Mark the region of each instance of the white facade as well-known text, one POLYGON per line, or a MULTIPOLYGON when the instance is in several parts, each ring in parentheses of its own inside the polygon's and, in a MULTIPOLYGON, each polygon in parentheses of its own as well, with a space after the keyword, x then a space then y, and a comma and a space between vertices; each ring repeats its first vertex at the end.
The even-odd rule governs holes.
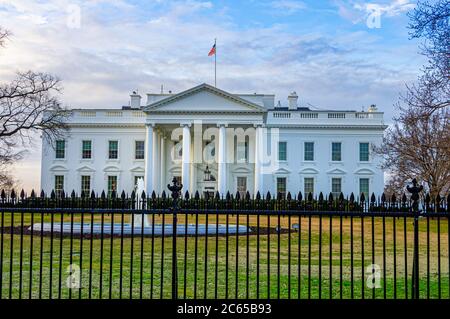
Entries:
POLYGON ((317 111, 297 107, 297 96, 294 91, 288 98, 288 107, 275 107, 275 95, 253 94, 238 95, 226 92, 203 83, 179 94, 147 94, 147 103, 142 103, 139 94, 131 94, 131 106, 120 109, 78 109, 73 111, 69 121, 70 130, 68 136, 56 146, 43 142, 41 177, 41 187, 46 193, 54 189, 77 193, 94 191, 98 194, 104 190, 130 193, 134 189, 137 178, 144 178, 147 193, 154 191, 158 194, 167 189, 167 185, 175 176, 183 182, 183 191, 218 192, 224 195, 227 191, 256 194, 258 190, 264 195, 268 190, 273 194, 290 192, 295 195, 300 191, 304 194, 312 191, 316 196, 320 192, 327 194, 331 192, 358 195, 361 191, 379 194, 383 191, 383 173, 379 165, 379 158, 372 155, 371 146, 381 143, 384 129, 383 114, 372 108, 367 112, 343 111, 317 111), (207 166, 213 178, 206 178, 205 171, 207 166))

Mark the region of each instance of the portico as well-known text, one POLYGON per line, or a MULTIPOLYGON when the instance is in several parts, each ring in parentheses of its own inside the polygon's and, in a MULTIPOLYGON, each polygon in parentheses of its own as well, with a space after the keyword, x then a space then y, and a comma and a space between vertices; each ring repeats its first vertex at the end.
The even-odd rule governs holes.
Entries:
POLYGON ((228 191, 232 192, 237 191, 237 184, 239 178, 241 192, 249 191, 256 194, 261 184, 259 157, 261 146, 261 132, 264 110, 258 105, 205 84, 189 90, 164 98, 147 106, 143 110, 147 115, 146 126, 145 159, 145 185, 148 192, 161 193, 168 181, 174 177, 180 179, 184 190, 215 193, 217 190, 222 196, 228 191), (204 173, 207 168, 210 172, 210 180, 204 179, 204 173))

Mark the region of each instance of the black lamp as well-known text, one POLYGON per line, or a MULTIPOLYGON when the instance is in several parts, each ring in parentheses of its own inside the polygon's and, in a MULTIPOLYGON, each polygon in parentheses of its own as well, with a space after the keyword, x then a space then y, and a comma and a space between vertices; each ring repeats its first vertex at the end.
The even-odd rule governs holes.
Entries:
POLYGON ((207 164, 205 171, 204 172, 204 181, 210 181, 211 179, 211 170, 210 172, 209 168, 207 164))

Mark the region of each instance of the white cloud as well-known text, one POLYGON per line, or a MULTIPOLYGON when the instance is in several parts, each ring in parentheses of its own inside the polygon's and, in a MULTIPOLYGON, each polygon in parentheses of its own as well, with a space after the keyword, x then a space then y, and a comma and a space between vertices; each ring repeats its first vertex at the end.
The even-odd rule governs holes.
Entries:
POLYGON ((301 1, 291 0, 278 0, 270 2, 270 6, 273 8, 282 11, 277 11, 277 13, 292 14, 304 9, 307 7, 305 3, 301 1))

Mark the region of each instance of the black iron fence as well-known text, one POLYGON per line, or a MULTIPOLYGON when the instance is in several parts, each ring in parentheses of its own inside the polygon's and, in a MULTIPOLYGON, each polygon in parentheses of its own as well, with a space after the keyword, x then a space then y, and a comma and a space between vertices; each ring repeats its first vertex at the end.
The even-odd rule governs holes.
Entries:
POLYGON ((95 298, 299 298, 450 298, 450 243, 449 220, 450 196, 433 198, 427 195, 419 198, 420 188, 415 185, 409 189, 411 196, 405 194, 399 198, 382 196, 348 196, 288 194, 274 198, 268 192, 265 196, 236 195, 201 197, 198 193, 181 196, 180 187, 174 183, 170 188, 170 198, 163 192, 161 196, 141 194, 122 194, 79 196, 74 193, 29 194, 1 191, 0 199, 0 299, 31 298, 95 298))

